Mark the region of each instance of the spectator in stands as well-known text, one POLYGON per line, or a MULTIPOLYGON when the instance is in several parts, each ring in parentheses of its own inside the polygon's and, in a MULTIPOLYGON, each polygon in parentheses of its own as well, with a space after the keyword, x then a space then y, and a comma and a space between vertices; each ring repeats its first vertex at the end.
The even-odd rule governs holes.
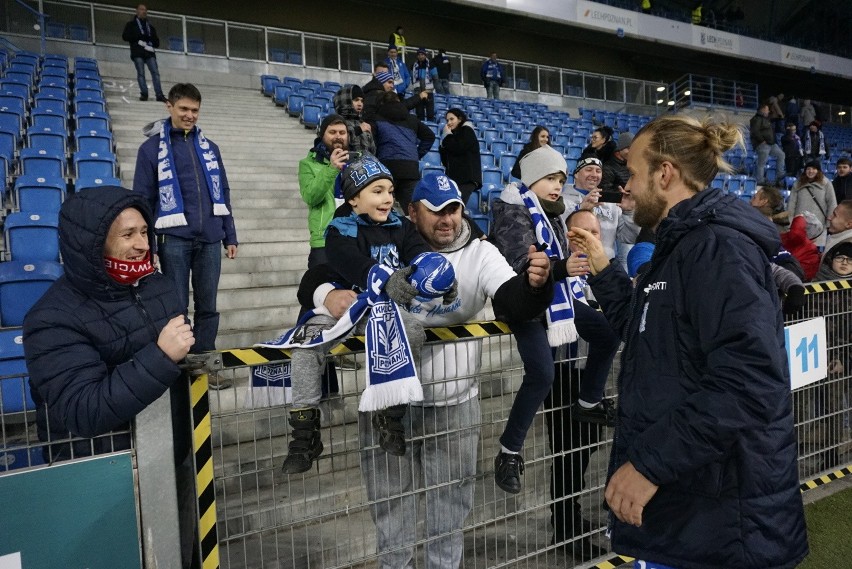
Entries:
MULTIPOLYGON (((326 235, 328 263, 334 273, 333 279, 342 289, 368 291, 373 268, 378 264, 393 270, 383 290, 399 306, 408 305, 419 292, 407 280, 413 270, 411 263, 418 255, 431 250, 409 220, 393 211, 394 181, 389 170, 371 155, 347 164, 341 173, 340 184, 345 202, 329 225, 326 235)), ((296 474, 308 471, 323 449, 320 432, 321 375, 325 367, 324 354, 344 339, 344 334, 334 343, 291 349, 293 405, 289 420, 294 433, 282 469, 285 474, 296 474)), ((377 396, 371 421, 378 433, 380 447, 393 456, 404 456, 406 447, 403 420, 409 404, 388 404, 377 396)), ((424 338, 422 326, 406 312, 402 312, 401 323, 406 327, 403 341, 418 360, 424 338)), ((310 338, 333 328, 340 318, 330 316, 325 312, 300 323, 301 334, 310 338)), ((443 297, 444 304, 451 304, 457 296, 454 289, 443 297)), ((412 378, 419 392, 416 374, 412 378)))
POLYGON ((820 251, 814 241, 820 235, 823 229, 818 220, 810 211, 806 211, 802 214, 793 217, 790 222, 788 230, 780 234, 781 241, 784 249, 790 252, 796 259, 802 267, 804 281, 809 281, 813 279, 818 269, 820 258, 820 251))
POLYGON ((616 143, 613 138, 614 133, 612 128, 605 126, 599 126, 591 133, 589 145, 583 150, 582 157, 594 156, 600 160, 602 164, 607 162, 612 156, 616 149, 616 143))
POLYGON ((781 134, 783 133, 784 125, 784 114, 781 106, 784 104, 784 94, 782 93, 777 96, 770 96, 768 101, 769 107, 769 118, 773 126, 774 132, 781 134))
POLYGON ((521 159, 534 150, 542 146, 550 145, 551 137, 550 132, 545 126, 537 125, 533 130, 527 143, 523 146, 516 159, 511 171, 512 178, 521 179, 520 163, 521 159))
POLYGON ((768 185, 765 175, 766 164, 770 155, 776 158, 777 175, 776 181, 785 178, 781 168, 785 161, 785 155, 781 148, 776 144, 772 124, 769 117, 769 103, 763 103, 750 121, 750 136, 752 147, 757 151, 756 171, 755 175, 758 184, 768 185))
POLYGON ((439 48, 437 53, 431 60, 431 66, 437 70, 438 77, 435 81, 435 92, 441 94, 450 95, 450 75, 452 71, 451 60, 443 48, 439 48))
POLYGON ((482 65, 480 74, 486 91, 486 97, 494 99, 499 99, 500 88, 505 84, 505 75, 502 66, 498 61, 496 52, 491 52, 489 59, 485 60, 482 65))
POLYGON ((362 119, 365 121, 370 121, 374 119, 376 110, 378 106, 379 101, 385 92, 394 90, 393 77, 389 72, 388 67, 385 63, 382 62, 375 64, 372 79, 363 86, 362 90, 364 97, 364 108, 362 112, 362 119))
POLYGON ((800 109, 796 96, 792 95, 787 98, 785 109, 785 124, 793 123, 798 127, 800 124, 800 109))
POLYGON ((837 160, 836 167, 836 176, 832 182, 837 202, 839 203, 845 200, 852 199, 852 158, 843 157, 837 160))
POLYGON ((582 262, 570 256, 564 236, 566 231, 562 218, 566 208, 561 194, 567 167, 564 157, 557 151, 546 145, 528 154, 521 162, 521 184, 509 183, 494 204, 494 224, 492 236, 499 250, 516 271, 522 272, 531 246, 544 250, 553 263, 551 267, 556 285, 553 303, 545 314, 524 322, 512 322, 511 326, 524 366, 523 382, 516 395, 500 441, 501 448, 495 460, 495 483, 504 491, 515 494, 521 492, 524 463, 521 453, 524 441, 535 414, 551 390, 554 379, 554 348, 576 341, 578 334, 602 349, 599 373, 584 375, 579 398, 572 411, 575 420, 609 425, 614 415, 613 406, 603 396, 608 369, 618 345, 618 339, 604 326, 596 326, 596 315, 583 301, 582 262), (602 328, 606 332, 600 337, 594 334, 602 328))
POLYGON ((804 154, 800 138, 796 132, 797 128, 796 124, 792 122, 787 122, 785 135, 781 138, 781 147, 785 156, 785 169, 787 174, 794 175, 798 174, 801 168, 802 158, 804 154))
MULTIPOLYGON (((816 280, 821 281, 848 280, 852 275, 852 242, 846 241, 837 244, 827 252, 821 264, 816 280)), ((848 305, 846 310, 842 309, 832 314, 839 314, 848 310, 848 305)))
POLYGON ((400 24, 394 32, 390 34, 388 42, 388 46, 394 46, 397 50, 401 59, 404 60, 405 55, 406 41, 403 28, 400 24))
POLYGON ((389 73, 393 76, 394 88, 401 100, 404 97, 406 90, 411 82, 410 73, 402 58, 399 54, 395 46, 391 45, 387 51, 387 57, 385 60, 389 73))
POLYGON ((465 112, 458 108, 450 108, 446 114, 446 124, 443 131, 444 135, 439 148, 442 163, 445 168, 447 176, 457 184, 461 193, 465 205, 472 193, 482 187, 482 174, 479 143, 473 125, 469 122, 465 112))
POLYGON ((360 155, 364 153, 375 155, 376 148, 369 123, 362 120, 362 114, 364 107, 364 96, 361 87, 354 85, 346 85, 336 92, 333 100, 335 112, 343 118, 347 127, 347 135, 349 142, 349 150, 360 155))
POLYGON ((800 125, 809 125, 816 120, 816 110, 812 104, 810 99, 804 99, 801 106, 800 111, 800 125))
MULTIPOLYGON (((817 159, 807 162, 803 172, 792 187, 787 206, 787 210, 791 218, 804 212, 808 211, 815 216, 823 228, 827 225, 829 215, 837 205, 833 187, 821 170, 821 164, 817 159)), ((821 248, 825 245, 825 230, 815 240, 817 246, 821 248)))
POLYGON ((167 102, 161 86, 155 49, 159 48, 160 42, 155 27, 147 20, 147 9, 145 4, 137 4, 135 17, 125 25, 122 36, 123 40, 129 42, 131 57, 136 69, 141 101, 148 100, 148 88, 145 77, 145 66, 149 68, 157 102, 167 102))
POLYGON ((69 195, 62 206, 59 219, 59 243, 63 261, 64 276, 55 282, 28 313, 23 327, 24 348, 36 414, 39 441, 64 441, 44 448, 47 463, 131 448, 129 435, 102 436, 114 430, 125 430, 137 415, 162 396, 170 391, 175 466, 178 485, 184 567, 190 566, 195 508, 190 436, 188 383, 179 366, 195 342, 185 309, 171 279, 155 271, 152 258, 154 243, 153 216, 143 195, 120 188, 104 186, 69 195), (72 436, 88 438, 66 443, 72 436))
POLYGON ((230 201, 230 190, 220 150, 217 145, 204 136, 197 124, 201 103, 201 94, 193 84, 179 82, 170 89, 166 106, 171 117, 162 123, 158 134, 150 136, 139 148, 132 190, 143 193, 157 217, 156 222, 159 261, 162 272, 172 279, 178 292, 181 306, 188 307, 191 273, 194 305, 194 330, 196 341, 192 352, 213 351, 220 321, 216 305, 221 266, 220 247, 224 246, 228 260, 237 256, 238 243, 230 201))
POLYGON ((837 244, 841 242, 852 242, 852 198, 838 203, 828 218, 826 250, 829 250, 837 244))
POLYGON ((691 23, 694 25, 701 25, 703 22, 702 9, 703 11, 703 2, 698 2, 693 5, 691 12, 691 23))
POLYGON ((308 226, 310 234, 310 252, 308 258, 308 268, 327 263, 327 257, 325 249, 325 231, 333 217, 338 204, 335 200, 335 180, 349 160, 349 141, 347 124, 343 117, 333 114, 325 117, 321 123, 313 146, 306 157, 299 162, 299 183, 300 193, 308 208, 308 226))
POLYGON ((611 325, 626 341, 619 381, 619 410, 605 498, 615 518, 611 527, 612 549, 643 561, 675 567, 737 567, 743 569, 796 566, 809 552, 798 477, 795 433, 782 318, 768 260, 778 249, 777 229, 739 198, 708 187, 720 168, 729 169, 722 154, 743 140, 737 125, 704 122, 682 115, 664 115, 645 125, 634 138, 628 162, 632 175, 628 187, 636 201, 636 221, 643 227, 658 226, 653 266, 634 285, 597 240, 581 228, 573 228, 567 236, 587 254, 592 277, 587 280, 611 325))
MULTIPOLYGON (((361 452, 361 467, 371 505, 370 512, 376 525, 380 568, 412 567, 417 531, 418 496, 411 491, 421 487, 427 488, 425 501, 426 569, 452 569, 460 567, 465 543, 461 529, 473 505, 481 415, 477 381, 481 364, 482 341, 470 340, 424 345, 420 374, 425 400, 410 407, 405 422, 406 436, 410 441, 405 457, 396 458, 372 449, 361 452)), ((455 267, 459 298, 449 306, 443 306, 440 299, 428 301, 417 296, 411 303, 410 313, 427 327, 460 325, 480 318, 489 297, 497 314, 509 320, 526 320, 546 309, 553 295, 549 261, 543 252, 529 251, 529 269, 517 275, 492 244, 479 238, 474 224, 464 217, 461 196, 453 182, 442 175, 429 174, 418 184, 407 213, 431 248, 445 256, 455 267)), ((326 283, 330 277, 320 269, 309 270, 298 289, 300 302, 326 307, 334 317, 341 315, 351 302, 349 291, 335 290, 326 283)), ((368 421, 359 420, 361 446, 365 449, 377 445, 368 421)))
POLYGON ((632 203, 629 199, 618 204, 614 203, 600 202, 601 194, 600 184, 602 177, 602 165, 599 159, 591 156, 580 160, 575 167, 573 188, 566 186, 563 192, 567 214, 579 209, 593 212, 597 217, 601 226, 601 239, 607 253, 612 257, 616 257, 616 240, 623 243, 630 244, 634 243, 640 228, 633 222, 632 203))
POLYGON ((607 161, 603 162, 601 188, 603 191, 616 192, 625 187, 629 178, 629 172, 626 165, 630 146, 634 136, 629 132, 624 132, 619 135, 615 150, 613 154, 607 161))
POLYGON ((808 130, 805 134, 803 148, 804 150, 805 160, 810 161, 815 160, 820 161, 829 159, 828 146, 821 128, 821 123, 815 120, 808 124, 808 130))
POLYGON ((377 147, 377 157, 393 174, 396 198, 403 210, 407 210, 413 190, 420 178, 419 161, 430 149, 436 137, 432 130, 408 112, 406 105, 400 101, 395 92, 389 92, 384 95, 380 103, 375 120, 371 125, 377 147))
POLYGON ((411 76, 411 80, 415 95, 426 94, 426 98, 419 98, 418 103, 415 109, 418 119, 422 121, 427 120, 431 122, 435 121, 434 97, 433 93, 438 74, 437 69, 431 66, 425 48, 419 48, 417 54, 417 58, 412 67, 411 76))

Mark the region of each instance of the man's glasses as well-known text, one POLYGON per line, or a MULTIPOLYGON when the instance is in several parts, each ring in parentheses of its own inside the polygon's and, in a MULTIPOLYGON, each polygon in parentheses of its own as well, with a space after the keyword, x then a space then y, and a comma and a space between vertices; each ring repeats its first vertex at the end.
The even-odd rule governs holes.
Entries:
POLYGON ((852 257, 850 257, 843 255, 836 255, 833 260, 841 263, 848 264, 852 264, 852 257))

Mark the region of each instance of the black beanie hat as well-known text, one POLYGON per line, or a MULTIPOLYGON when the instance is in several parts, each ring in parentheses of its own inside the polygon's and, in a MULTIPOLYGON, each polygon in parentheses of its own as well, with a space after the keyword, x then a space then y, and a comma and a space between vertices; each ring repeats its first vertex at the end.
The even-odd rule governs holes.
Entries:
POLYGON ((328 115, 323 119, 318 128, 317 133, 318 136, 321 140, 324 136, 325 132, 330 125, 337 123, 345 124, 345 120, 341 115, 332 113, 328 115))
POLYGON ((363 91, 361 87, 357 85, 353 85, 351 89, 351 97, 353 100, 358 98, 362 98, 363 100, 364 96, 363 91))

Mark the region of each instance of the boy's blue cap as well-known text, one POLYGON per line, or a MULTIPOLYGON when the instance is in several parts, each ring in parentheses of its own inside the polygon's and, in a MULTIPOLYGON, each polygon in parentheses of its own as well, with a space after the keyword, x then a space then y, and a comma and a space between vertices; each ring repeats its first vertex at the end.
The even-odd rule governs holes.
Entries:
POLYGON ((429 209, 434 212, 438 212, 449 204, 455 202, 464 205, 460 191, 456 183, 445 175, 432 173, 425 176, 418 183, 414 189, 411 202, 421 202, 429 209))

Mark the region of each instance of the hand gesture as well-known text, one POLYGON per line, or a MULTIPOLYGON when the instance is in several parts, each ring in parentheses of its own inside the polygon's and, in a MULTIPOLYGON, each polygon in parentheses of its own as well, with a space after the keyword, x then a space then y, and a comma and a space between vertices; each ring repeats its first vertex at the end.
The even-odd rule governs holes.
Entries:
POLYGON ((349 154, 348 150, 338 148, 333 150, 330 156, 330 162, 332 166, 341 171, 345 166, 349 158, 349 154))
POLYGON ((619 186, 618 189, 622 194, 622 199, 620 203, 617 203, 623 212, 631 212, 635 210, 635 200, 631 193, 623 188, 622 186, 619 186))
POLYGON ((180 315, 171 319, 161 331, 158 338, 157 343, 158 347, 176 364, 185 357, 195 342, 193 332, 184 315, 180 315))
POLYGON ((566 268, 569 276, 573 277, 576 276, 583 276, 588 275, 590 271, 588 257, 584 254, 572 254, 566 261, 566 268))
POLYGON ((601 193, 600 188, 596 188, 587 194, 582 201, 580 205, 580 209, 588 211, 592 211, 597 206, 601 193))
POLYGON ((237 251, 238 247, 237 245, 227 245, 226 248, 226 255, 228 259, 235 259, 237 255, 237 251))
POLYGON ((530 245, 528 252, 528 264, 527 273, 529 285, 535 288, 541 288, 546 284, 549 278, 550 270, 550 261, 546 253, 542 251, 538 251, 535 245, 530 245))
POLYGON ((325 307, 335 319, 340 319, 356 299, 357 295, 353 290, 345 289, 335 289, 328 293, 323 303, 325 307))

